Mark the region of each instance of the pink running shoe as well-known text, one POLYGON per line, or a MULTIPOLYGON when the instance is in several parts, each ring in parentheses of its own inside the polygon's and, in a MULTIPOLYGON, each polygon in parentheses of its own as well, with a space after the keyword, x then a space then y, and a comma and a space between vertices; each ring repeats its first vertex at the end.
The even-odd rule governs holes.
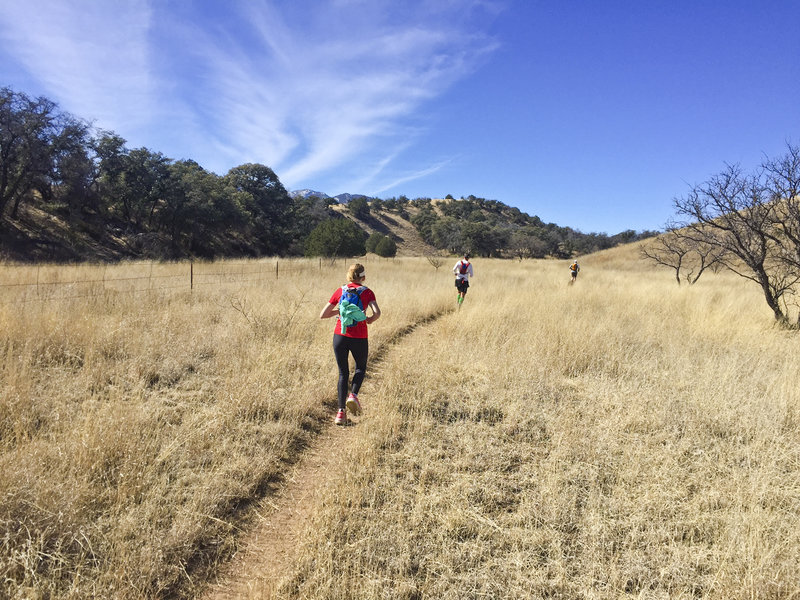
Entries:
POLYGON ((358 416, 362 414, 362 409, 359 401, 356 395, 352 393, 350 393, 346 401, 346 408, 354 415, 358 416))
POLYGON ((339 409, 337 413, 334 421, 336 425, 346 425, 347 422, 346 413, 345 409, 339 409))

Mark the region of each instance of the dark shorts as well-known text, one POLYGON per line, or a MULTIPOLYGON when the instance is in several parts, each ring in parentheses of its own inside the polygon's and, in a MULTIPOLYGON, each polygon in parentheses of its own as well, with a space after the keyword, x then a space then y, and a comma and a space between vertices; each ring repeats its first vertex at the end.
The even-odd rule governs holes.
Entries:
POLYGON ((455 286, 459 292, 466 293, 469 286, 469 281, 465 279, 456 279, 455 282, 455 286))
POLYGON ((571 271, 571 275, 574 280, 577 277, 578 273, 577 271, 571 271))

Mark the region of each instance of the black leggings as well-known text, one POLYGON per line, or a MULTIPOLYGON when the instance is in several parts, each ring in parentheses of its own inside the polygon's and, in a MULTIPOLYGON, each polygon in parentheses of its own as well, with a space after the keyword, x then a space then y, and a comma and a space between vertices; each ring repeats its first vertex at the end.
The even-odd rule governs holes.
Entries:
POLYGON ((337 389, 338 393, 338 409, 344 409, 348 392, 349 370, 349 354, 352 353, 355 363, 355 370, 352 381, 352 393, 357 394, 365 377, 368 354, 368 338, 352 338, 334 334, 333 339, 333 347, 339 372, 339 376, 337 389))

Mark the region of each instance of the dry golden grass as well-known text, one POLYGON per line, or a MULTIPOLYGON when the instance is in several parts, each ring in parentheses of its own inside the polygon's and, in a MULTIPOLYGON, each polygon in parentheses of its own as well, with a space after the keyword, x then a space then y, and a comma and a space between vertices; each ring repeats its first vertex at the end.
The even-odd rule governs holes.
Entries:
MULTIPOLYGON (((567 262, 475 260, 476 278, 461 311, 442 312, 456 303, 448 263, 437 273, 423 258, 367 262, 367 284, 375 289, 384 315, 371 329, 371 347, 383 356, 362 389, 366 413, 350 434, 346 471, 320 483, 320 509, 303 537, 296 566, 276 595, 289 598, 787 598, 800 595, 800 340, 776 328, 757 291, 733 276, 711 274, 692 287, 677 287, 668 272, 643 269, 625 250, 584 257, 578 283, 568 287, 567 262), (433 315, 442 315, 399 339, 397 334, 433 315)), ((318 428, 330 426, 335 384, 330 321, 319 322, 316 315, 346 271, 342 262, 330 269, 306 260, 305 272, 250 287, 212 286, 193 292, 106 293, 95 298, 1 306, 0 496, 2 592, 13 598, 78 597, 152 598, 194 594, 208 570, 233 550, 238 528, 247 527, 248 501, 265 494, 318 428)))
MULTIPOLYGON (((273 485, 315 430, 330 423, 335 395, 335 367, 330 346, 333 323, 316 317, 332 291, 343 282, 347 264, 321 265, 316 261, 294 261, 292 275, 244 287, 234 282, 195 289, 122 292, 94 287, 98 295, 39 302, 34 288, 19 287, 28 303, 0 303, 0 474, 0 586, 0 595, 13 598, 80 597, 154 598, 192 592, 207 569, 229 553, 249 502, 273 485)), ((451 291, 431 267, 418 261, 409 269, 404 261, 367 260, 368 284, 374 287, 386 315, 373 330, 372 344, 377 347, 403 328, 442 309, 451 291)), ((99 267, 70 268, 62 280, 97 280, 99 267)), ((106 280, 139 275, 134 264, 106 274, 106 280)), ((34 274, 14 267, 18 282, 36 281, 34 274)), ((161 267, 187 273, 186 264, 161 267)))
POLYGON ((800 395, 798 338, 774 328, 754 291, 732 276, 709 277, 695 288, 678 288, 667 274, 594 269, 594 257, 586 257, 578 284, 567 287, 566 263, 476 261, 477 278, 463 309, 412 335, 387 356, 379 384, 346 459, 352 468, 326 489, 322 510, 307 533, 295 575, 282 586, 280 596, 294 598, 790 598, 800 594, 800 395))

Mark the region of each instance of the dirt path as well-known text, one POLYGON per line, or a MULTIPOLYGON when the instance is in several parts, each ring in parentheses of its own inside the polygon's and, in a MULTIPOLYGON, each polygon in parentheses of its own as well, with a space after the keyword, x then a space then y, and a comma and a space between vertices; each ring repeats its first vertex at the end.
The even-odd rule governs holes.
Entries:
POLYGON ((314 512, 317 497, 315 493, 325 482, 343 467, 340 450, 357 428, 352 426, 342 427, 331 424, 294 466, 281 490, 276 494, 262 500, 256 510, 259 520, 258 526, 241 540, 241 550, 235 555, 203 598, 207 600, 226 600, 246 598, 270 598, 280 581, 290 573, 299 538, 314 512))
MULTIPOLYGON (((267 599, 272 597, 280 582, 291 573, 301 535, 315 511, 320 497, 317 493, 334 475, 344 469, 342 450, 352 435, 357 435, 358 426, 335 426, 332 422, 303 454, 291 470, 280 490, 275 494, 263 499, 257 507, 258 525, 242 537, 239 549, 201 598, 205 600, 267 599)), ((419 327, 439 319, 446 311, 429 316, 398 331, 391 339, 370 354, 370 373, 374 377, 372 385, 380 385, 380 367, 389 349, 419 327)))

